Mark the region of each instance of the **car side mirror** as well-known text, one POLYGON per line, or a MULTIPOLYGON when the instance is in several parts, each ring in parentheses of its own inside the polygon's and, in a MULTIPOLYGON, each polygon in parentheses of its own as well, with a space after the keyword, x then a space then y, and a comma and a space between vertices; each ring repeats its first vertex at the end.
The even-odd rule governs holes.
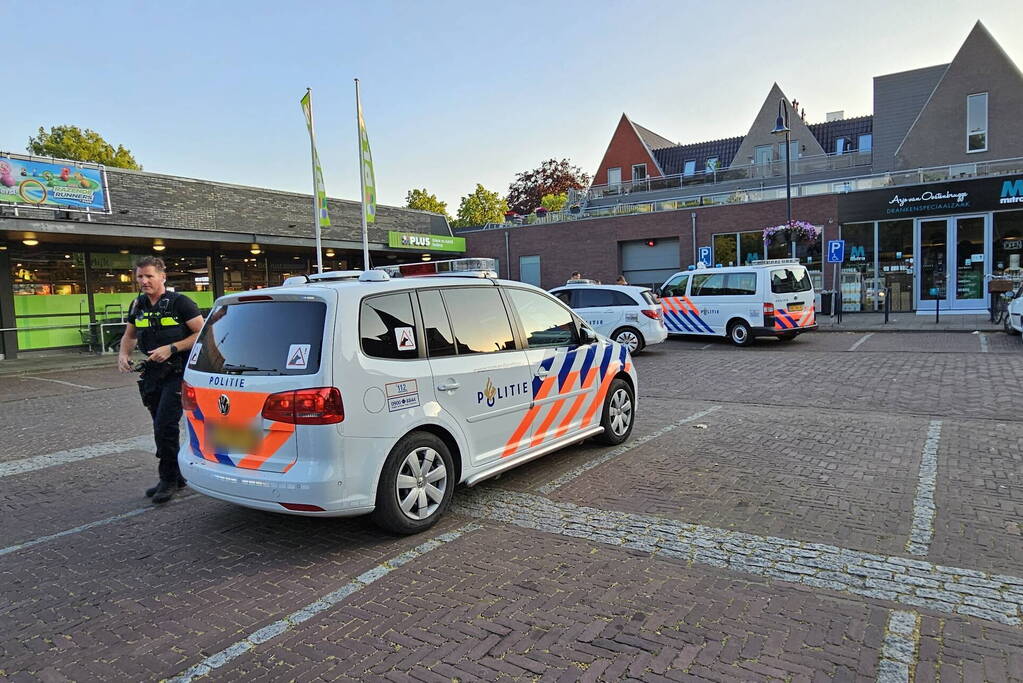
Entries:
POLYGON ((582 345, 586 345, 596 343, 598 339, 595 332, 587 327, 580 327, 580 340, 582 345))

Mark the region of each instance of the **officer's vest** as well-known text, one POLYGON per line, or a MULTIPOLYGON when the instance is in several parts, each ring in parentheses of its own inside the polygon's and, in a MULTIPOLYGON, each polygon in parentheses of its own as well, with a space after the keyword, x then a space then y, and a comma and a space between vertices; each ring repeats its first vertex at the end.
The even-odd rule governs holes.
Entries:
POLYGON ((130 314, 136 329, 139 344, 143 351, 150 353, 160 346, 169 345, 185 339, 189 334, 184 322, 171 312, 172 305, 181 294, 174 292, 166 292, 158 301, 155 309, 145 310, 149 297, 143 293, 133 303, 130 314))

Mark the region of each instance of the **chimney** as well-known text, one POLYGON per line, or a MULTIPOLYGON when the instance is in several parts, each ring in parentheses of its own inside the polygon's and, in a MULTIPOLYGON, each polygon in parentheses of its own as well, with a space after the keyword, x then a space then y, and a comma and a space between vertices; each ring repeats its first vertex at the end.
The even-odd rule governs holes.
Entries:
POLYGON ((839 120, 844 119, 844 110, 837 110, 839 111, 828 112, 826 115, 826 122, 830 122, 839 120))

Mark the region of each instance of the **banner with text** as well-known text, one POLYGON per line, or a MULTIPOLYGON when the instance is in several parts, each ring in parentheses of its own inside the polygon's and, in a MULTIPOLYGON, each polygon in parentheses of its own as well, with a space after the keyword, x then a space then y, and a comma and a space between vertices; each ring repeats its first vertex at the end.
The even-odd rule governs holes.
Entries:
POLYGON ((108 213, 106 178, 102 169, 94 166, 77 165, 74 161, 53 160, 49 161, 39 161, 13 156, 0 156, 0 203, 24 207, 59 210, 88 211, 108 213))
POLYGON ((440 235, 388 231, 388 246, 394 248, 401 248, 431 251, 465 252, 465 238, 440 235))

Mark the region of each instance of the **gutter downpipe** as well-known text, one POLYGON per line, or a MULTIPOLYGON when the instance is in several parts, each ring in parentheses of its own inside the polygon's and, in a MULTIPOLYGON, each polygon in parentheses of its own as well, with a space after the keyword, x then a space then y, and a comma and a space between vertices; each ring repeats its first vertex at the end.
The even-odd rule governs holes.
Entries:
POLYGON ((507 279, 511 281, 510 268, 510 257, 509 234, 507 229, 504 234, 505 240, 506 262, 506 269, 507 279))
POLYGON ((692 234, 692 262, 695 266, 697 259, 697 242, 696 231, 697 213, 695 212, 691 212, 692 234))

